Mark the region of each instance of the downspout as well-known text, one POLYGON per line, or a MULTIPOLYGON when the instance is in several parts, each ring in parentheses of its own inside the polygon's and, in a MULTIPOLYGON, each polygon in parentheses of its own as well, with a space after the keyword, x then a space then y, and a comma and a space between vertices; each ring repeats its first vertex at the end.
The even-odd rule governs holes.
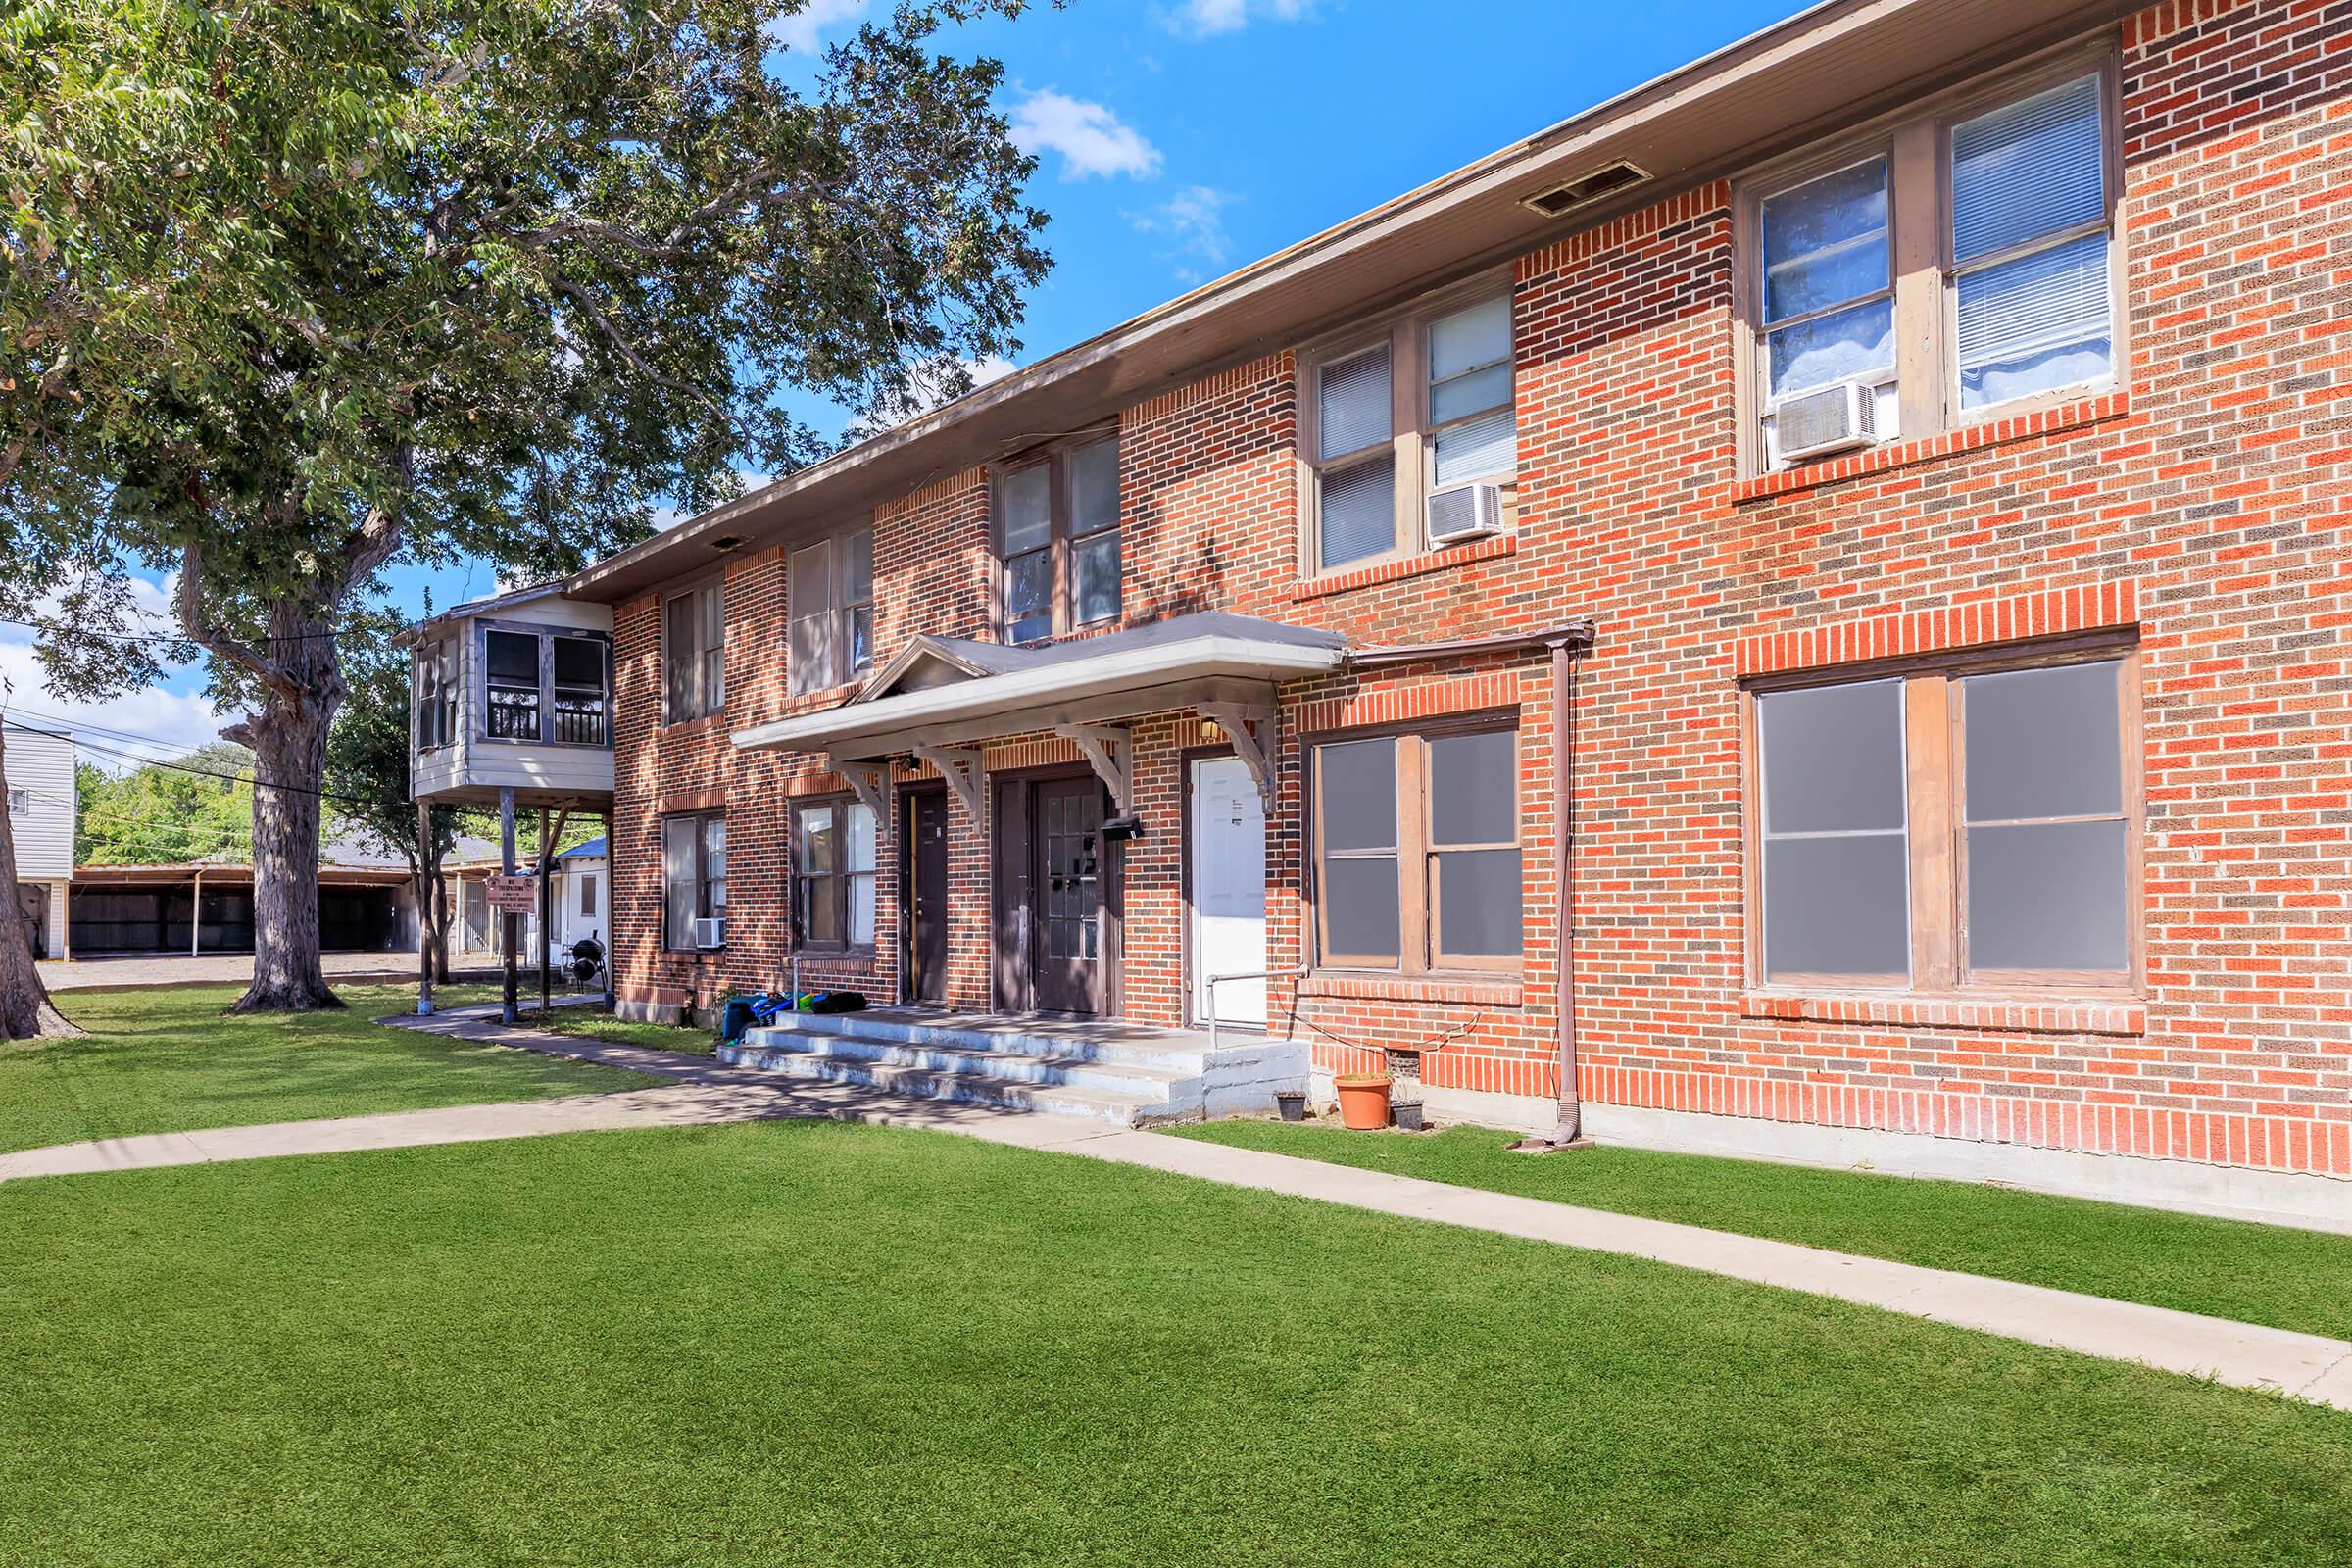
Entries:
POLYGON ((1577 1085, 1578 1054, 1575 1005, 1574 889, 1576 695, 1578 652, 1566 638, 1551 644, 1554 699, 1554 796, 1559 819, 1554 838, 1554 864, 1558 906, 1557 1067, 1558 1120, 1551 1142, 1554 1148, 1572 1147, 1581 1139, 1581 1104, 1577 1085))

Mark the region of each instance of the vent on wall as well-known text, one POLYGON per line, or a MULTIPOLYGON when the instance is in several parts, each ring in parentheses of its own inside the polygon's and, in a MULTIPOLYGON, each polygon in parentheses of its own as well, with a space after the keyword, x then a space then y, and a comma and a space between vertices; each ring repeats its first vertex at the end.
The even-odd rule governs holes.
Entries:
POLYGON ((1649 179, 1650 173, 1629 161, 1617 160, 1557 185, 1520 198, 1520 204, 1544 216, 1555 218, 1649 179))

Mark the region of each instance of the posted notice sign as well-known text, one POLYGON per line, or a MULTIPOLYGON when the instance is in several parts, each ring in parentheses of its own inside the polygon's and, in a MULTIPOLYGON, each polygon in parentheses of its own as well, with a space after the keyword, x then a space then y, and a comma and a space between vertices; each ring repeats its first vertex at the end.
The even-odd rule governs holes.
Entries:
POLYGON ((487 877, 487 897, 491 906, 505 912, 527 914, 534 910, 536 903, 536 878, 528 875, 494 875, 487 877))

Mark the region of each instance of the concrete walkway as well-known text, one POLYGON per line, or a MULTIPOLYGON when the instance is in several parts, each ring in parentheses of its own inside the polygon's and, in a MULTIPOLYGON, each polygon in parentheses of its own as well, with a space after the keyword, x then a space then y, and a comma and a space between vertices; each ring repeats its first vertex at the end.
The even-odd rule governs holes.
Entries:
POLYGON ((669 1081, 658 1087, 534 1102, 455 1107, 115 1140, 0 1154, 0 1179, 477 1141, 593 1130, 700 1125, 776 1118, 828 1118, 950 1132, 1011 1147, 1058 1152, 1557 1245, 1629 1255, 2241 1387, 2277 1391, 2352 1412, 2352 1342, 1642 1218, 1064 1118, 913 1099, 846 1086, 734 1070, 694 1055, 498 1026, 477 1008, 428 1019, 391 1020, 431 1033, 502 1043, 648 1073, 669 1081))

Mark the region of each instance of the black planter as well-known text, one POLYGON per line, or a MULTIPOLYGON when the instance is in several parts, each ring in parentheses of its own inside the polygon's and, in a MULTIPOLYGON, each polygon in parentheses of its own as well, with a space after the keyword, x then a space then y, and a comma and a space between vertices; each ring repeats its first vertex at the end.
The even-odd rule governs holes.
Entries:
POLYGON ((1293 1092, 1277 1092, 1276 1098, 1281 1120, 1288 1122, 1301 1122, 1305 1119, 1306 1094, 1302 1091, 1293 1092))
POLYGON ((1407 1132, 1418 1132, 1424 1130, 1423 1105, 1420 1101, 1392 1101, 1392 1116, 1396 1129, 1407 1132))

